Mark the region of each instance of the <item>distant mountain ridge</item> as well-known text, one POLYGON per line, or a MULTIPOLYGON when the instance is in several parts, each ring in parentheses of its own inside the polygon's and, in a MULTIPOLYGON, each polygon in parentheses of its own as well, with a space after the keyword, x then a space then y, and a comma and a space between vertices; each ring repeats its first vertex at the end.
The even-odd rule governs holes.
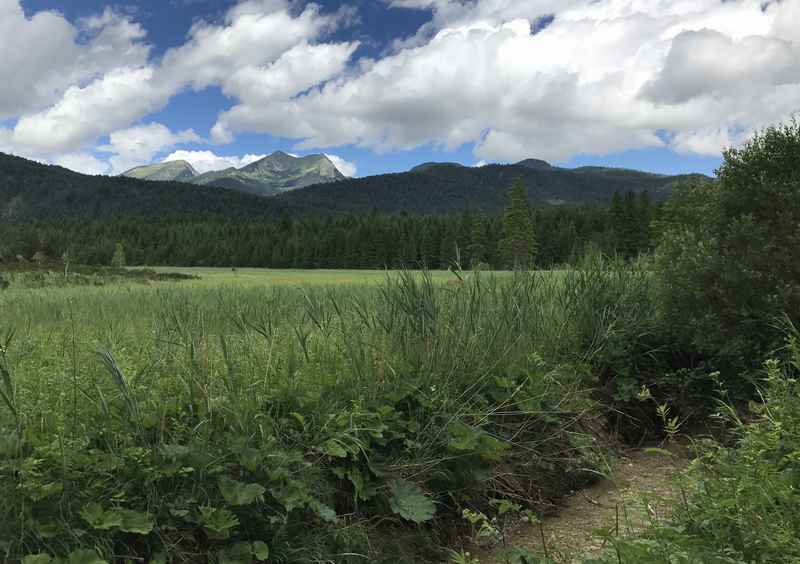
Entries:
MULTIPOLYGON (((203 216, 276 218, 285 215, 326 215, 365 214, 374 211, 385 213, 443 214, 460 213, 468 207, 486 214, 499 214, 506 206, 508 190, 515 178, 521 178, 528 191, 529 201, 536 206, 585 205, 608 205, 615 192, 648 192, 655 201, 666 198, 677 183, 711 180, 703 175, 668 176, 624 169, 593 167, 568 169, 551 166, 543 161, 529 160, 517 164, 470 167, 448 163, 426 163, 409 172, 323 182, 281 192, 277 182, 272 184, 278 195, 263 198, 263 187, 245 184, 276 176, 293 185, 314 180, 314 173, 303 174, 304 167, 323 172, 322 177, 337 176, 333 166, 312 158, 304 163, 288 155, 275 154, 242 168, 218 172, 216 179, 209 173, 192 177, 210 179, 208 185, 171 181, 142 180, 127 176, 111 177, 83 175, 66 169, 0 153, 0 221, 18 222, 57 218, 104 219, 129 216, 182 218, 203 216), (302 173, 292 178, 288 171, 302 173), (329 169, 319 168, 320 163, 329 169)), ((168 167, 140 167, 136 174, 149 178, 192 173, 189 163, 172 164, 168 167)))
POLYGON ((440 214, 460 211, 468 207, 492 215, 503 210, 507 203, 506 194, 514 179, 520 178, 526 187, 531 204, 542 206, 578 205, 590 204, 609 205, 614 193, 647 192, 657 201, 667 198, 676 184, 689 181, 710 181, 709 177, 698 174, 670 176, 625 169, 600 167, 560 168, 538 159, 528 159, 515 164, 469 167, 454 163, 424 163, 407 172, 344 180, 328 184, 311 186, 305 189, 277 196, 275 200, 312 214, 360 213, 372 209, 390 213, 402 212, 440 214))
POLYGON ((123 173, 122 176, 143 180, 158 181, 178 181, 189 182, 199 174, 190 163, 184 160, 176 160, 167 162, 137 167, 123 173))
POLYGON ((187 161, 172 161, 139 167, 126 171, 123 176, 145 180, 172 181, 185 182, 205 186, 230 189, 261 196, 270 196, 312 185, 346 179, 329 158, 322 154, 295 157, 281 151, 276 151, 270 155, 239 169, 231 167, 227 169, 199 174, 187 161))
POLYGON ((121 176, 113 177, 84 175, 58 166, 46 165, 19 157, 0 153, 0 222, 16 223, 40 220, 58 219, 105 220, 128 217, 177 218, 193 218, 205 216, 225 216, 231 218, 275 218, 289 212, 273 199, 264 198, 232 191, 193 185, 182 182, 147 181, 121 176))

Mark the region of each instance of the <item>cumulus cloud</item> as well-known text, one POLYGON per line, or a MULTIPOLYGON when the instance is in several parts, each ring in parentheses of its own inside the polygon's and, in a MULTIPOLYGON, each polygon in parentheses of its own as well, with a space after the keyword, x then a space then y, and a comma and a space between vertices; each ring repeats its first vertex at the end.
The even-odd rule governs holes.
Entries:
POLYGON ((763 36, 748 36, 736 41, 729 36, 714 30, 705 29, 698 31, 684 31, 673 39, 663 66, 653 81, 645 85, 642 95, 657 102, 669 104, 681 104, 705 95, 724 97, 732 91, 753 90, 757 93, 781 85, 800 84, 800 50, 787 40, 763 36))
POLYGON ((175 133, 161 123, 150 123, 113 132, 109 137, 109 143, 99 148, 100 151, 113 154, 109 159, 112 173, 118 174, 145 163, 150 163, 155 156, 180 144, 193 142, 198 143, 204 141, 192 130, 187 130, 175 133))
POLYGON ((81 147, 86 143, 117 129, 124 127, 136 119, 155 110, 167 97, 167 93, 156 90, 150 81, 154 71, 148 67, 136 69, 116 69, 82 88, 75 86, 67 90, 59 102, 45 111, 21 117, 13 131, 12 142, 28 153, 48 153, 67 152, 81 147))
POLYGON ((377 61, 369 61, 307 93, 266 107, 245 102, 222 114, 216 127, 230 137, 238 131, 259 131, 300 139, 303 149, 354 144, 378 150, 407 149, 430 143, 448 148, 475 142, 477 159, 512 160, 533 156, 561 160, 580 153, 602 154, 636 148, 669 146, 675 150, 716 155, 723 146, 755 128, 785 118, 800 105, 800 9, 800 0, 764 3, 759 0, 675 2, 671 0, 597 0, 592 2, 572 0, 474 0, 392 0, 393 7, 433 9, 433 20, 412 39, 377 61), (541 27, 542 17, 551 23, 541 27))
MULTIPOLYGON (((184 43, 153 60, 142 26, 112 10, 72 23, 53 11, 26 16, 17 0, 0 0, 0 118, 17 118, 0 131, 0 148, 96 171, 96 142, 108 135, 109 171, 157 157, 183 143, 198 141, 191 132, 174 132, 151 125, 135 126, 181 91, 218 86, 234 103, 220 114, 209 135, 216 144, 232 142, 240 132, 266 133, 293 140, 303 152, 352 144, 378 151, 408 149, 428 144, 451 148, 474 143, 476 160, 511 161, 529 157, 563 160, 580 153, 604 154, 633 148, 662 147, 693 154, 717 154, 723 145, 737 143, 755 128, 780 120, 800 108, 800 0, 515 0, 382 0, 396 9, 430 9, 433 18, 412 37, 396 43, 378 58, 353 61, 359 42, 332 40, 332 31, 353 21, 353 10, 327 13, 316 4, 281 0, 240 0, 218 21, 195 21, 184 43)), ((209 151, 191 151, 198 168, 241 164, 240 157, 220 157, 209 151)), ((354 165, 342 161, 340 171, 356 173, 354 165)))
MULTIPOLYGON (((271 99, 286 99, 342 72, 357 43, 315 43, 352 15, 348 9, 326 15, 312 2, 299 11, 290 0, 245 0, 233 6, 219 23, 195 22, 184 45, 168 50, 160 62, 149 60, 150 48, 144 44, 145 33, 139 25, 111 10, 72 24, 55 12, 40 12, 27 20, 17 0, 0 0, 0 46, 5 56, 0 61, 0 80, 5 86, 0 93, 0 117, 18 117, 15 127, 5 131, 3 141, 18 153, 35 158, 57 159, 61 155, 78 155, 102 137, 123 128, 162 108, 172 96, 184 90, 219 86, 229 96, 259 104, 271 99)), ((109 161, 115 172, 136 155, 132 151, 116 153, 109 161)), ((233 139, 218 127, 211 132, 213 138, 224 143, 233 139)), ((153 151, 139 151, 138 155, 149 155, 153 151)))
POLYGON ((17 0, 0 0, 0 50, 4 54, 0 58, 0 76, 3 86, 0 90, 0 118, 15 117, 27 112, 41 110, 56 101, 70 88, 97 78, 117 68, 142 66, 147 60, 151 50, 143 41, 146 34, 142 27, 126 17, 108 9, 100 15, 84 20, 74 25, 57 12, 43 11, 27 18, 17 0))
POLYGON ((339 156, 332 154, 325 153, 325 155, 344 176, 351 177, 355 177, 357 174, 357 165, 354 163, 346 160, 339 156))
POLYGON ((52 163, 77 172, 90 175, 105 175, 109 173, 109 164, 88 153, 72 153, 60 155, 53 160, 52 163))
POLYGON ((211 151, 179 150, 170 154, 163 159, 163 162, 182 160, 190 163, 197 172, 202 173, 230 168, 241 168, 259 160, 267 155, 250 154, 239 156, 220 156, 211 151))

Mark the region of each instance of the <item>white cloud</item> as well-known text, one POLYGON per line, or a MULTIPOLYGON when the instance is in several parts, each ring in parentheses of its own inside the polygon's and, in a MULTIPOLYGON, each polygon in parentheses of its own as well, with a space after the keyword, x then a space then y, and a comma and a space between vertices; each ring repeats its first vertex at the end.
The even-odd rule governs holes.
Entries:
POLYGON ((326 153, 325 155, 344 176, 351 177, 355 177, 357 174, 357 165, 338 156, 333 154, 326 153))
MULTIPOLYGON (((136 24, 110 10, 72 24, 56 13, 41 12, 26 20, 18 0, 0 0, 0 84, 0 117, 18 117, 16 124, 2 141, 18 154, 52 160, 63 154, 79 154, 106 135, 127 127, 164 106, 172 96, 188 88, 202 89, 208 86, 220 86, 226 94, 239 99, 262 103, 269 99, 284 100, 342 72, 357 43, 314 43, 353 15, 346 9, 333 14, 323 14, 313 2, 298 11, 295 4, 286 0, 245 0, 233 6, 220 23, 195 22, 184 45, 167 51, 160 62, 149 60, 150 49, 142 42, 146 33, 136 24)), ((210 132, 217 142, 228 142, 233 138, 218 126, 210 132)), ((110 160, 114 171, 127 162, 126 153, 120 152, 110 160)))
MULTIPOLYGON (((474 142, 476 160, 511 161, 531 156, 561 161, 578 153, 605 153, 643 147, 669 147, 682 153, 715 154, 725 145, 738 142, 756 127, 783 119, 800 108, 800 0, 514 0, 383 0, 394 8, 431 9, 434 17, 411 38, 397 43, 381 58, 352 61, 358 42, 331 40, 331 31, 354 21, 352 10, 326 14, 317 4, 280 0, 243 0, 232 6, 219 21, 196 21, 183 44, 167 51, 159 61, 152 58, 143 27, 112 10, 72 23, 56 12, 40 12, 27 18, 17 0, 0 0, 0 117, 15 125, 0 130, 0 148, 37 158, 71 163, 84 170, 98 170, 95 145, 109 133, 109 171, 155 158, 183 143, 199 141, 188 132, 174 133, 163 127, 133 125, 164 106, 179 91, 217 86, 234 101, 230 109, 220 114, 209 135, 216 144, 232 142, 238 132, 261 132, 295 140, 302 151, 353 144, 381 151, 431 144, 451 148, 474 142), (553 21, 544 27, 536 23, 551 15, 553 21)), ((190 151, 200 167, 233 163, 244 157, 220 157, 209 151, 190 151)), ((354 164, 342 162, 338 168, 356 173, 354 164)))
POLYGON ((762 1, 675 0, 521 0, 513 3, 505 0, 389 0, 394 7, 434 9, 434 19, 411 40, 397 45, 394 52, 376 61, 362 61, 362 66, 300 96, 267 106, 242 104, 221 115, 217 127, 230 134, 240 131, 259 131, 302 140, 299 146, 307 149, 354 144, 378 150, 407 149, 430 143, 448 148, 476 142, 476 158, 508 161, 534 156, 559 161, 580 153, 602 154, 636 148, 669 146, 680 151, 718 154, 722 143, 734 142, 756 127, 785 118, 800 105, 800 0, 773 2, 762 8, 762 1), (553 14, 554 20, 542 30, 535 26, 538 19, 553 14))
POLYGON ((55 158, 52 163, 80 173, 92 175, 104 175, 110 172, 108 163, 101 160, 90 154, 84 153, 73 153, 61 155, 55 158))
POLYGON ((142 43, 146 33, 139 25, 108 9, 100 16, 73 25, 57 12, 43 11, 27 18, 17 0, 0 0, 0 82, 4 85, 0 90, 0 118, 15 117, 27 112, 40 110, 56 101, 68 88, 95 79, 116 68, 141 66, 146 62, 150 52, 149 47, 142 43))
POLYGON ((109 159, 113 174, 118 174, 140 165, 150 163, 155 156, 180 144, 187 143, 198 143, 204 141, 192 130, 174 133, 161 123, 150 123, 150 124, 137 126, 114 132, 109 136, 109 144, 99 148, 100 151, 113 154, 109 159))
POLYGON ((154 71, 149 66, 137 69, 116 69, 84 87, 74 86, 67 90, 60 101, 45 111, 21 117, 14 129, 12 142, 26 152, 49 154, 72 151, 112 131, 126 126, 136 119, 153 111, 168 97, 167 93, 156 89, 150 81, 154 71))
POLYGON ((229 168, 241 168, 259 160, 267 155, 250 154, 242 156, 220 156, 211 151, 178 150, 172 153, 163 159, 163 162, 182 160, 189 162, 199 173, 203 173, 211 171, 223 170, 229 168))

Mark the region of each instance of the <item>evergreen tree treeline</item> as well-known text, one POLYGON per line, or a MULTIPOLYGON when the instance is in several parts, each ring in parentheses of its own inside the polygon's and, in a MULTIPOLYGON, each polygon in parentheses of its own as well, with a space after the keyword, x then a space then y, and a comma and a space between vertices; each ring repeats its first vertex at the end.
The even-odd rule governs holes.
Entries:
POLYGON ((92 221, 58 220, 16 225, 0 225, 0 263, 17 260, 18 255, 29 261, 37 252, 49 257, 69 256, 74 264, 107 265, 123 256, 126 265, 217 266, 291 268, 385 268, 426 266, 431 269, 448 268, 459 258, 464 268, 481 264, 497 269, 525 263, 544 268, 568 263, 590 244, 609 254, 620 253, 630 257, 650 247, 649 222, 658 211, 646 197, 618 196, 610 209, 594 206, 529 208, 524 196, 524 188, 519 184, 511 194, 508 212, 502 217, 484 216, 470 209, 458 215, 436 216, 370 214, 361 216, 284 218, 274 221, 207 217, 167 219, 138 218, 92 221))

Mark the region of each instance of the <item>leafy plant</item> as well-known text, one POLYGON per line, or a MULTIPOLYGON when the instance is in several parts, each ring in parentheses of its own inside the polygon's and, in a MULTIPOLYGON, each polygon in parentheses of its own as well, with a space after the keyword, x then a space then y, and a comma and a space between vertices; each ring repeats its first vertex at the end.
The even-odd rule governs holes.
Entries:
POLYGON ((436 509, 434 502, 415 484, 401 480, 395 480, 388 484, 391 492, 390 503, 392 511, 396 514, 408 520, 419 524, 433 519, 436 509))

